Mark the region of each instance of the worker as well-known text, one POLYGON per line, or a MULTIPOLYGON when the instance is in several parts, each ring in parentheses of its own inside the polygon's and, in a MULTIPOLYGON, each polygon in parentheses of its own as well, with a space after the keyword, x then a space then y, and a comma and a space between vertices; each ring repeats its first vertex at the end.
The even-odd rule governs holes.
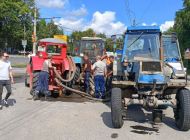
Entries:
POLYGON ((5 87, 7 91, 7 93, 4 99, 4 103, 6 107, 8 107, 8 103, 7 101, 12 92, 11 87, 11 83, 13 84, 14 82, 12 73, 12 69, 10 61, 8 60, 9 56, 6 52, 2 53, 0 55, 0 111, 2 108, 2 99, 3 87, 5 87))
POLYGON ((106 65, 105 63, 101 61, 101 57, 99 56, 96 57, 96 62, 93 64, 92 69, 94 71, 94 75, 95 91, 95 96, 96 98, 100 98, 104 99, 105 97, 105 82, 104 78, 106 75, 107 70, 106 69, 106 65))
POLYGON ((38 83, 37 81, 37 86, 34 93, 33 98, 35 100, 39 99, 40 93, 42 93, 46 96, 44 97, 47 98, 50 96, 49 87, 49 70, 50 68, 54 68, 55 70, 55 67, 52 67, 52 63, 51 60, 52 56, 50 55, 47 57, 49 58, 44 61, 42 69, 40 73, 39 74, 38 83))
POLYGON ((113 70, 113 66, 114 56, 110 55, 112 56, 109 56, 110 63, 111 64, 107 65, 107 69, 106 80, 106 91, 111 91, 112 85, 113 70))
POLYGON ((89 94, 90 90, 90 81, 91 69, 91 65, 92 65, 90 60, 89 59, 88 54, 85 54, 84 57, 84 82, 85 92, 89 94))
POLYGON ((109 57, 109 56, 105 51, 103 55, 101 58, 102 61, 105 62, 105 63, 107 66, 111 63, 109 57))

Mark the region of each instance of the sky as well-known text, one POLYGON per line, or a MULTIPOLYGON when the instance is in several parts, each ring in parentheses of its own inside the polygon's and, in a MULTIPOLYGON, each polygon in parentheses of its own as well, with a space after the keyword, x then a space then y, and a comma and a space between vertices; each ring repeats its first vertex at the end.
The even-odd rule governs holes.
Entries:
POLYGON ((103 33, 107 35, 119 34, 124 32, 127 28, 127 27, 132 25, 133 23, 140 26, 156 25, 160 27, 162 31, 166 31, 169 28, 173 26, 176 12, 177 11, 183 8, 183 0, 37 0, 37 7, 39 8, 41 17, 44 18, 55 17, 59 17, 53 19, 55 23, 61 27, 67 32, 78 31, 82 31, 91 28, 98 33, 103 33))

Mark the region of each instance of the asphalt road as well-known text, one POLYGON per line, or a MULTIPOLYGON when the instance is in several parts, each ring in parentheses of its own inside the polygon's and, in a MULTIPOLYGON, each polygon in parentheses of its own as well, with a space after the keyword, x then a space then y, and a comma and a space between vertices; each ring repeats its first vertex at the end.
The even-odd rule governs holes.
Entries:
MULTIPOLYGON (((113 129, 111 121, 111 112, 109 103, 105 104, 101 103, 91 102, 83 98, 73 95, 70 97, 63 97, 55 99, 50 99, 50 101, 44 101, 44 99, 36 101, 33 101, 29 93, 29 89, 24 86, 24 82, 23 75, 26 69, 14 69, 14 72, 18 74, 16 78, 15 77, 16 83, 12 86, 13 94, 8 101, 10 106, 8 108, 4 107, 3 110, 0 110, 0 140, 69 140, 108 140, 112 139, 125 140, 150 140, 158 139, 171 140, 188 140, 190 137, 190 131, 184 132, 179 131, 176 127, 173 116, 173 112, 171 107, 164 111, 163 116, 163 122, 159 124, 153 124, 152 119, 151 112, 147 112, 139 106, 130 106, 127 110, 127 116, 124 124, 121 129, 113 129)), ((23 63, 27 62, 28 58, 18 57, 14 57, 14 56, 10 58, 13 63, 23 63)))
POLYGON ((108 140, 112 139, 125 140, 150 140, 158 139, 171 140, 188 140, 190 137, 190 131, 186 132, 181 132, 176 128, 173 116, 173 112, 171 107, 164 111, 163 122, 159 124, 154 124, 151 120, 151 112, 148 112, 142 109, 138 106, 132 106, 128 108, 126 120, 123 127, 120 129, 115 129, 112 127, 110 109, 109 103, 105 104, 92 102, 73 95, 75 97, 65 97, 54 99, 53 98, 49 101, 44 101, 44 99, 36 101, 33 101, 29 93, 29 89, 24 87, 22 76, 21 78, 16 79, 16 84, 13 85, 13 94, 8 101, 10 106, 8 108, 4 107, 3 110, 0 110, 0 140, 69 140, 108 140))
POLYGON ((9 61, 10 60, 12 65, 21 64, 27 64, 29 62, 29 58, 27 56, 25 57, 21 55, 10 55, 9 61))

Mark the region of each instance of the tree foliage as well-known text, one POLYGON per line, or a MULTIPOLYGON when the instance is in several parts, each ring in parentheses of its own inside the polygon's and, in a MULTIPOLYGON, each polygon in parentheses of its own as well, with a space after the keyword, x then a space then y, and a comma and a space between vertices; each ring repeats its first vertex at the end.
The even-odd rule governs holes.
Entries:
POLYGON ((176 12, 176 16, 175 20, 174 29, 172 30, 176 31, 178 36, 181 48, 181 52, 184 53, 184 51, 188 48, 190 48, 190 0, 184 0, 183 4, 184 8, 176 12))
MULTIPOLYGON (((28 43, 27 48, 27 50, 31 50, 32 46, 32 40, 34 12, 34 0, 0 0, 0 50, 2 50, 13 51, 14 49, 21 50, 22 48, 21 40, 24 40, 24 35, 28 43), (24 33, 24 26, 25 28, 25 36, 24 33)), ((56 25, 51 21, 49 22, 44 19, 39 19, 40 15, 38 11, 37 13, 38 17, 37 28, 37 35, 38 39, 44 38, 47 37, 53 37, 54 34, 62 34, 62 30, 56 25)))

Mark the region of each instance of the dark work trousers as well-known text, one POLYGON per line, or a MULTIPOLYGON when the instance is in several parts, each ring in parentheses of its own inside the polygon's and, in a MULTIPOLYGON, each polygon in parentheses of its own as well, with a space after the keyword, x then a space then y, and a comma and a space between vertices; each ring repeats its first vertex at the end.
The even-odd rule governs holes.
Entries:
POLYGON ((0 80, 0 104, 1 104, 3 89, 3 87, 5 87, 7 91, 7 93, 5 97, 5 100, 7 100, 11 94, 12 93, 11 86, 11 81, 9 80, 0 80))
POLYGON ((111 91, 112 87, 112 76, 108 76, 106 80, 106 91, 111 91))
POLYGON ((85 73, 84 82, 85 92, 88 93, 89 93, 90 89, 90 72, 86 71, 85 73))
POLYGON ((36 91, 42 93, 47 96, 50 95, 49 88, 49 73, 44 71, 41 71, 39 75, 39 78, 37 84, 36 91))
POLYGON ((105 97, 105 83, 104 76, 102 75, 97 75, 95 76, 94 76, 95 90, 95 97, 98 98, 101 96, 101 97, 105 97))

